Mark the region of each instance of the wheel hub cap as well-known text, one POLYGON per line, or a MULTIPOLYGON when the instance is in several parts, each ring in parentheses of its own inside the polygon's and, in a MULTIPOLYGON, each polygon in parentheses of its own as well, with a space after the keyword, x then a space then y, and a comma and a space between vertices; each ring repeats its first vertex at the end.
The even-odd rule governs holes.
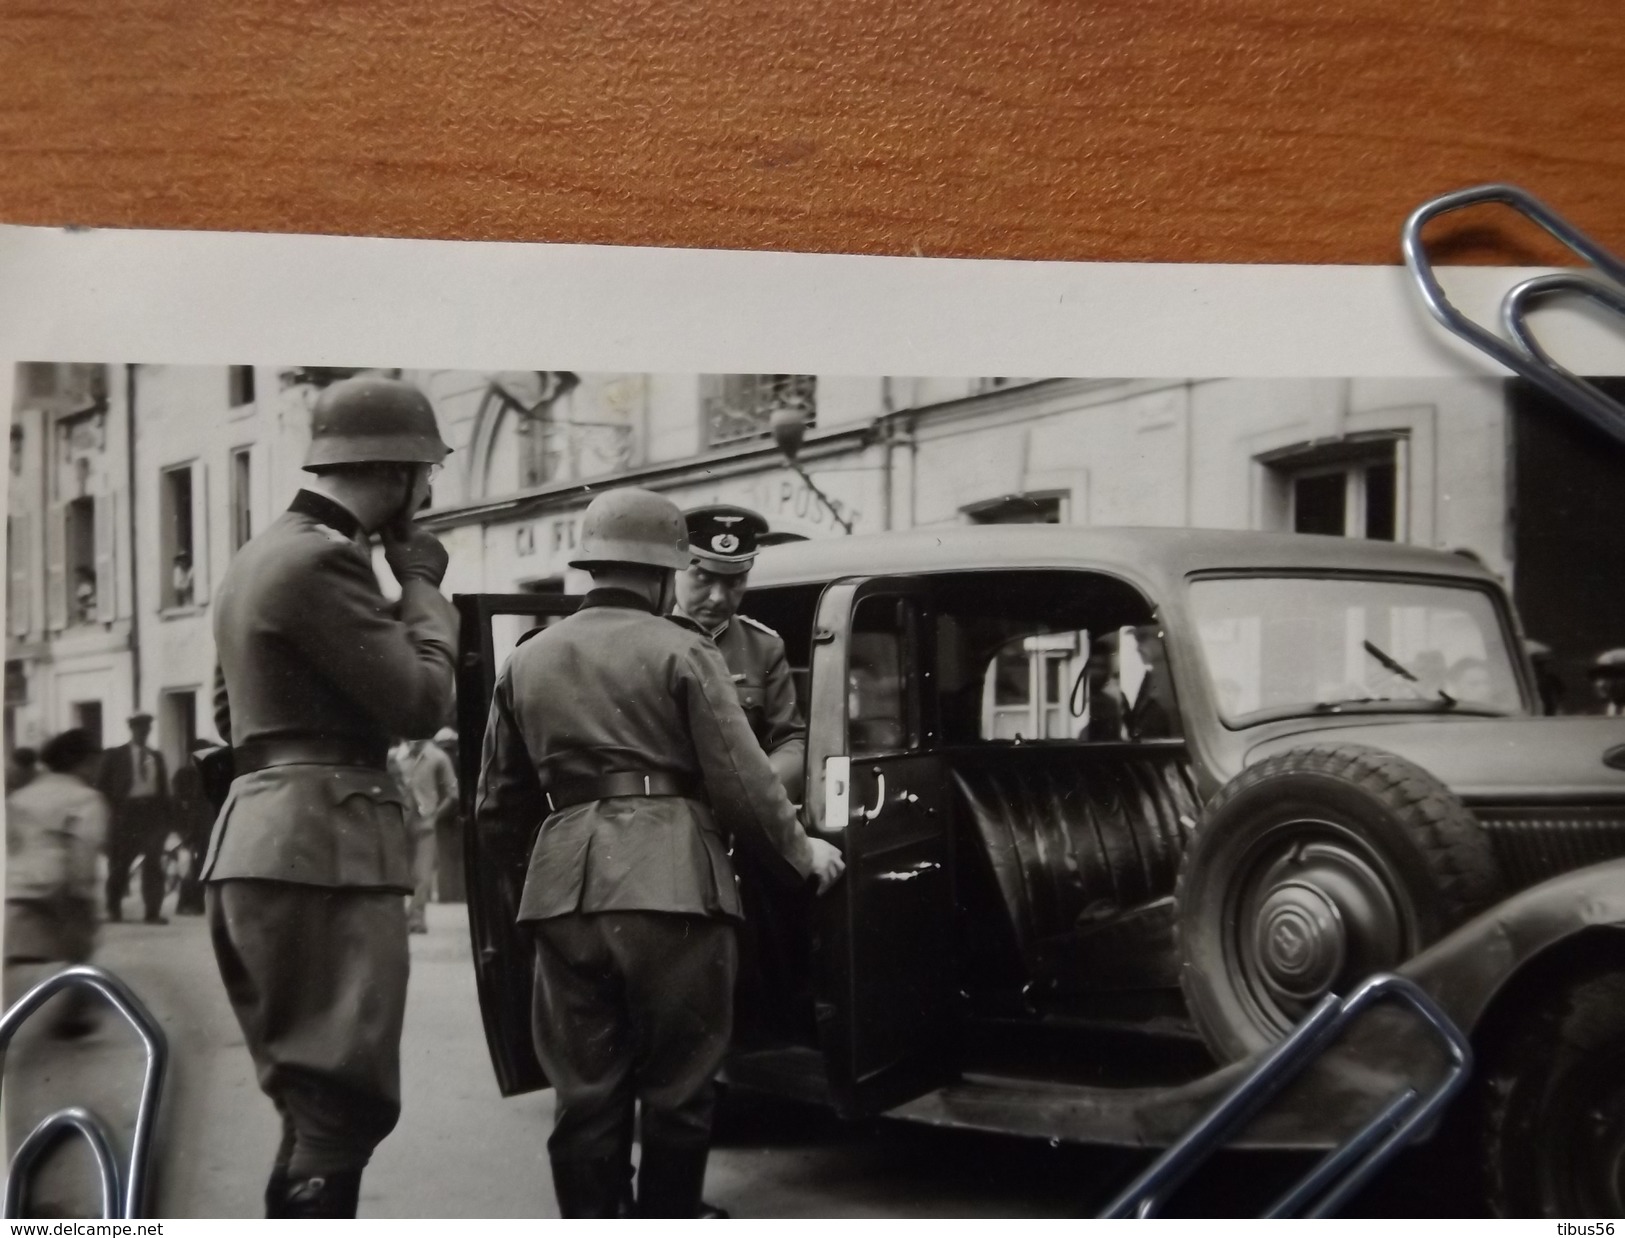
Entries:
POLYGON ((1275 1035, 1284 1034, 1328 992, 1341 992, 1364 975, 1393 967, 1413 952, 1414 912, 1401 884, 1379 852, 1351 830, 1330 822, 1299 820, 1285 824, 1257 846, 1228 915, 1231 957, 1257 1025, 1275 1035))
POLYGON ((1273 889, 1260 907, 1256 923, 1255 951, 1266 984, 1282 996, 1298 1001, 1307 1001, 1326 991, 1344 966, 1346 955, 1345 933, 1338 907, 1320 888, 1299 882, 1289 882, 1273 889))

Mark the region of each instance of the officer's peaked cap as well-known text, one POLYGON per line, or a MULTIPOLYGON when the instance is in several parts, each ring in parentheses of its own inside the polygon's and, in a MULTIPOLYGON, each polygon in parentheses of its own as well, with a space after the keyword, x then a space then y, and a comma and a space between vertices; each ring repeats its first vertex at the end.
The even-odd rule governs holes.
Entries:
POLYGON ((768 523, 761 515, 749 509, 731 505, 708 505, 689 509, 684 512, 692 555, 701 567, 720 574, 739 574, 749 570, 760 548, 760 540, 768 531, 768 523))
POLYGON ((452 449, 442 440, 432 405, 426 395, 414 385, 401 380, 375 376, 358 376, 328 386, 317 399, 312 413, 311 440, 303 468, 314 471, 334 465, 377 463, 440 464, 452 449))
POLYGON ((578 553, 568 561, 571 567, 590 568, 618 563, 677 570, 687 567, 691 559, 686 528, 681 511, 670 499, 640 487, 622 487, 602 492, 589 504, 583 517, 578 553))

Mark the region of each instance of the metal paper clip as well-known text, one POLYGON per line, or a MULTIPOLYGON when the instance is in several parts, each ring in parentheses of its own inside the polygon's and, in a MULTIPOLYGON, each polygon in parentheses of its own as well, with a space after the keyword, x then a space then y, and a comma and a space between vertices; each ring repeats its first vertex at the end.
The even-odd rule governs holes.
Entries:
POLYGON ((1625 315, 1625 262, 1569 223, 1541 201, 1514 185, 1489 184, 1442 195, 1423 204, 1408 217, 1401 235, 1405 260, 1432 315, 1446 328, 1540 388, 1625 447, 1625 407, 1556 363, 1532 336, 1525 316, 1530 303, 1554 295, 1579 295, 1625 315), (1504 204, 1538 225, 1613 283, 1574 273, 1539 276, 1515 287, 1502 303, 1502 318, 1515 343, 1510 343, 1467 317, 1449 301, 1438 281, 1421 240, 1421 229, 1434 218, 1466 207, 1484 204, 1504 204))
POLYGON ((1370 1005, 1387 997, 1397 998, 1412 1007, 1445 1044, 1451 1063, 1443 1078, 1424 1099, 1415 1088, 1405 1088, 1341 1145, 1329 1153, 1265 1214, 1268 1218, 1335 1215, 1424 1125, 1434 1119, 1467 1082, 1472 1066, 1472 1049, 1466 1037, 1422 989, 1409 979, 1386 973, 1367 978, 1346 1000, 1329 993, 1289 1035, 1270 1050, 1232 1091, 1125 1189, 1100 1215, 1103 1220, 1154 1216, 1169 1196, 1214 1152, 1329 1047, 1338 1034, 1370 1005))
POLYGON ((85 1139, 98 1166, 104 1219, 131 1219, 143 1216, 153 1134, 167 1062, 167 1041, 161 1028, 131 990, 115 976, 101 968, 83 964, 64 969, 33 987, 0 1018, 0 1065, 18 1029, 55 994, 71 988, 91 989, 118 1010, 135 1030, 145 1049, 146 1064, 130 1148, 127 1174, 121 1175, 113 1154, 114 1139, 106 1123, 91 1111, 76 1107, 60 1110, 41 1121, 20 1144, 5 1178, 3 1218, 16 1219, 24 1206, 27 1185, 38 1162, 60 1136, 76 1132, 85 1139))

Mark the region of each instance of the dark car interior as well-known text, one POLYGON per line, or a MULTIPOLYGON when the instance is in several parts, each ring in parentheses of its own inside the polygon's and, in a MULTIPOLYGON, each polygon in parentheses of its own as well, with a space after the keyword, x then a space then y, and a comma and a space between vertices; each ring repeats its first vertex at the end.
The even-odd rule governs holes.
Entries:
MULTIPOLYGON (((1143 1032, 1148 1027, 1184 1033, 1184 1011, 1178 996, 1171 893, 1197 802, 1151 603, 1129 584, 1103 574, 1076 571, 942 573, 909 579, 906 594, 881 592, 861 598, 850 623, 847 718, 852 756, 916 752, 940 753, 949 771, 957 935, 953 945, 967 1022, 1143 1032)), ((747 935, 767 941, 766 960, 781 974, 745 979, 740 1023, 813 1044, 808 909, 805 898, 762 889, 750 902, 756 922, 747 935), (749 1007, 765 998, 776 1008, 770 1016, 749 1007)), ((765 588, 746 595, 745 610, 783 635, 805 713, 819 586, 765 588)), ((761 944, 745 948, 747 967, 761 944)))

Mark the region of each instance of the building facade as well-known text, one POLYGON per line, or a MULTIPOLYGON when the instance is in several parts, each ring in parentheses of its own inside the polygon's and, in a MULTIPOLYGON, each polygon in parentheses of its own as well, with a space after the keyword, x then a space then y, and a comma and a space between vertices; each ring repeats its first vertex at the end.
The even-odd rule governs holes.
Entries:
MULTIPOLYGON (((1555 646, 1572 679, 1611 631, 1625 644, 1625 604, 1619 588, 1576 583, 1560 539, 1609 535, 1543 520, 1525 456, 1551 477, 1590 455, 1524 389, 1498 380, 1123 380, 427 371, 393 370, 428 392, 453 449, 426 518, 451 549, 448 592, 578 591, 585 582, 568 568, 586 505, 606 485, 634 483, 665 492, 683 506, 721 500, 759 509, 781 536, 834 537, 968 521, 1279 529, 1394 540, 1474 553, 1544 616, 1534 635, 1555 646), (794 466, 788 464, 769 436, 774 411, 797 409, 808 428, 794 466), (1583 619, 1563 599, 1585 586, 1583 619)), ((311 405, 323 386, 355 370, 269 367, 26 365, 19 368, 12 428, 6 722, 7 751, 77 722, 120 743, 124 717, 136 706, 157 715, 157 741, 174 760, 196 735, 212 735, 210 600, 234 551, 283 508, 301 482, 311 405)), ((1617 487, 1588 472, 1584 521, 1625 527, 1617 487)))

